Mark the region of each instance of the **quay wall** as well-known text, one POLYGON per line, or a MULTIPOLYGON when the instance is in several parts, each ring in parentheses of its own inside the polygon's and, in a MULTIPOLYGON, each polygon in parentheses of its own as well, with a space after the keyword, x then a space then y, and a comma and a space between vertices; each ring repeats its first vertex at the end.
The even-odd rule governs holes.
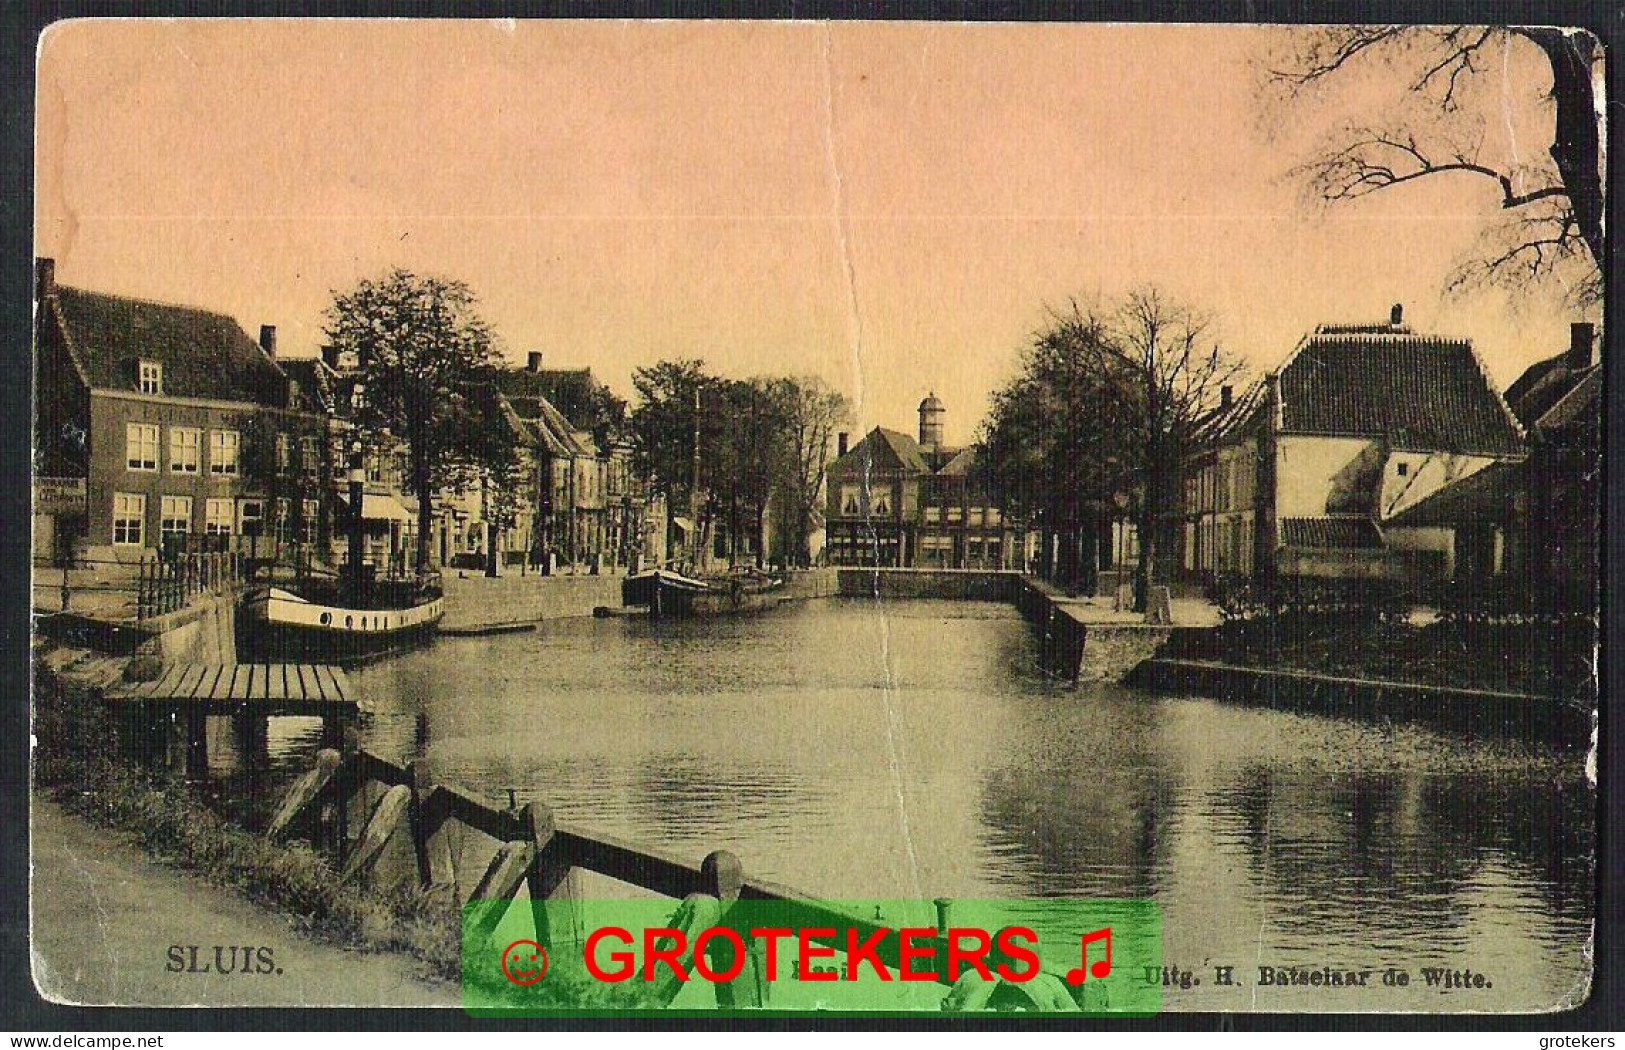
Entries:
POLYGON ((55 645, 70 649, 84 649, 122 658, 141 658, 147 663, 170 664, 184 662, 229 665, 237 663, 237 612, 235 595, 202 595, 180 610, 145 620, 113 620, 74 613, 61 613, 35 617, 35 630, 55 645))
POLYGON ((522 575, 511 573, 494 579, 473 573, 466 575, 446 574, 443 578, 445 610, 440 626, 442 630, 456 631, 502 624, 539 622, 545 620, 575 617, 591 617, 596 606, 620 606, 622 575, 522 575))
POLYGON ((1023 576, 1015 571, 890 568, 842 568, 837 569, 840 593, 842 597, 1014 601, 1023 576))
POLYGON ((1572 749, 1586 748, 1592 739, 1594 716, 1588 704, 1549 697, 1412 683, 1336 677, 1317 673, 1238 666, 1211 661, 1158 658, 1147 660, 1128 677, 1129 684, 1157 693, 1207 696, 1227 702, 1312 714, 1383 721, 1394 720, 1428 725, 1477 736, 1538 740, 1572 749))

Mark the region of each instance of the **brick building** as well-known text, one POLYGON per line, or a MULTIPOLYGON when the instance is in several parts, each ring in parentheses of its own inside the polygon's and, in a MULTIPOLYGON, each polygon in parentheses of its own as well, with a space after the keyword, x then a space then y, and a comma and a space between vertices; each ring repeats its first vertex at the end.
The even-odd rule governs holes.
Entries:
POLYGON ((53 499, 35 521, 36 555, 55 558, 68 552, 124 560, 161 547, 169 536, 231 537, 212 541, 267 554, 281 546, 315 543, 325 527, 322 478, 325 471, 325 422, 276 362, 275 328, 262 325, 258 343, 228 316, 193 307, 147 301, 57 285, 52 259, 37 260, 36 360, 36 487, 46 491, 83 491, 82 502, 53 499))
POLYGON ((827 470, 826 554, 830 564, 952 568, 1009 568, 1021 566, 1022 552, 1016 549, 1016 532, 990 497, 976 466, 975 449, 948 447, 944 442, 944 404, 932 394, 919 404, 919 439, 878 426, 849 450, 843 433, 839 438, 839 454, 827 470))

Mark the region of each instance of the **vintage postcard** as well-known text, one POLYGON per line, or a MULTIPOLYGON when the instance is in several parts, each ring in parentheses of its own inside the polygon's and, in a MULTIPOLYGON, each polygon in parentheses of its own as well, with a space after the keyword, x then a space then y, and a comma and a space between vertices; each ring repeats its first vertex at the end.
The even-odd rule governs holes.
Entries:
POLYGON ((1605 84, 1601 43, 1564 26, 84 19, 50 26, 38 48, 33 565, 32 975, 49 1001, 120 1006, 438 1006, 490 1017, 686 1011, 1154 1014, 1165 1012, 1546 1013, 1584 1003, 1593 982, 1605 84))

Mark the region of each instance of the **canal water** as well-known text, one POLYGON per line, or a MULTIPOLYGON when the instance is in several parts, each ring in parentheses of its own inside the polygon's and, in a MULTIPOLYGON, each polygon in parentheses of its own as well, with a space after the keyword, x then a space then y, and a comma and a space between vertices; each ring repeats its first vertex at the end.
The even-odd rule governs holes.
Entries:
MULTIPOLYGON (((1589 987, 1594 797, 1580 758, 1517 743, 1238 707, 1203 699, 1151 697, 1112 685, 1058 685, 1040 675, 1031 630, 1008 606, 990 603, 832 599, 797 604, 760 616, 673 623, 637 618, 549 621, 532 634, 452 639, 354 673, 373 709, 362 725, 363 745, 389 760, 428 759, 434 781, 551 804, 559 819, 695 859, 719 847, 735 851, 749 872, 828 898, 1149 898, 1161 906, 1166 964, 1191 971, 1191 988, 1169 988, 1163 1008, 1298 1010, 1543 1010, 1577 1002, 1589 987), (1375 970, 1366 989, 1261 985, 1260 966, 1375 970), (1490 982, 1476 990, 1429 987, 1421 968, 1470 969, 1490 982), (1408 986, 1378 984, 1389 966, 1409 972, 1408 986), (1215 966, 1234 966, 1238 985, 1216 984, 1215 966)), ((308 760, 313 738, 283 739, 284 761, 308 760)))

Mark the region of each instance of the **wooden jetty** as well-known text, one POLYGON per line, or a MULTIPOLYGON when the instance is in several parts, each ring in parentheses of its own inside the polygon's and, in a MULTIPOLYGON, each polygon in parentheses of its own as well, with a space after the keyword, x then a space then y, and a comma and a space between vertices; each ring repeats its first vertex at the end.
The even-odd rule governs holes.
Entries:
POLYGON ((252 753, 262 749, 266 735, 265 719, 282 716, 321 717, 324 724, 324 740, 332 745, 341 742, 344 725, 358 715, 358 702, 343 669, 326 665, 269 663, 265 664, 178 664, 167 667, 156 679, 122 683, 107 690, 105 700, 118 711, 150 761, 173 765, 174 751, 184 748, 186 776, 199 780, 207 774, 207 718, 223 716, 234 718, 252 753))

